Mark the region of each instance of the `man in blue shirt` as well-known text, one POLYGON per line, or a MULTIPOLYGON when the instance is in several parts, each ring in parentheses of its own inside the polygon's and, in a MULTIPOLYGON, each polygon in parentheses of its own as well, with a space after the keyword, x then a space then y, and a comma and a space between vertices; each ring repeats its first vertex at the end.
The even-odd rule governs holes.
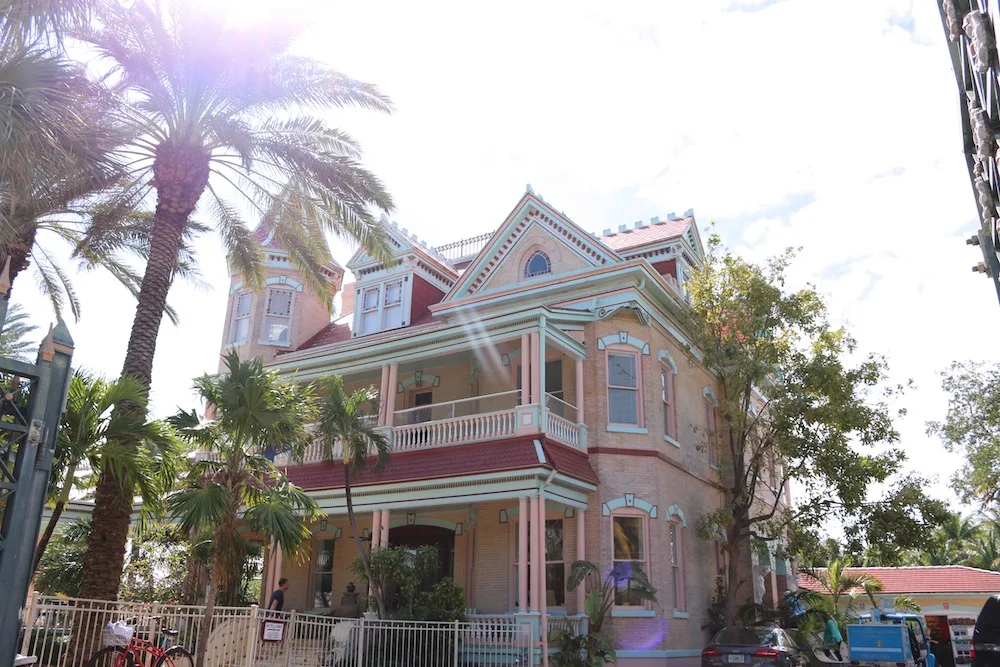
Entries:
POLYGON ((268 610, 275 611, 282 611, 284 603, 284 594, 289 587, 287 578, 280 578, 278 584, 278 588, 273 592, 268 605, 268 610))

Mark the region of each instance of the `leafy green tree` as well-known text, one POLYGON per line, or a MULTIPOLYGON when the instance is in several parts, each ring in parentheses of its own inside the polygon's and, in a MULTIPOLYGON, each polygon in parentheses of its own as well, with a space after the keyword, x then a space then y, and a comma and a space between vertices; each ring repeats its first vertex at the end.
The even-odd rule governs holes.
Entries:
MULTIPOLYGON (((171 515, 184 535, 211 534, 214 549, 201 637, 209 637, 217 594, 231 603, 239 596, 241 579, 250 545, 240 533, 241 524, 251 533, 276 542, 292 558, 311 534, 306 524, 319 516, 317 505, 305 492, 289 482, 263 451, 280 443, 300 456, 309 442, 306 425, 316 417, 310 389, 279 381, 276 374, 265 369, 260 359, 242 361, 234 350, 225 357, 226 372, 216 376, 205 375, 195 381, 195 390, 204 403, 214 408, 214 419, 200 419, 195 411, 181 411, 169 420, 181 434, 199 447, 199 456, 186 477, 186 484, 167 499, 171 515)), ((197 664, 204 664, 206 642, 198 647, 197 664)))
POLYGON ((905 504, 869 503, 870 483, 889 483, 904 459, 885 392, 886 366, 883 359, 872 356, 853 366, 849 361, 856 343, 845 330, 831 326, 824 301, 812 286, 790 292, 785 285, 786 271, 794 255, 790 250, 759 267, 722 248, 719 237, 711 238, 703 267, 686 284, 690 297, 690 308, 679 307, 691 339, 689 362, 716 374, 719 390, 717 427, 704 435, 710 458, 717 460, 719 482, 724 490, 724 504, 701 519, 698 533, 707 538, 721 527, 726 531, 730 554, 725 615, 726 624, 732 624, 740 594, 739 564, 753 539, 785 539, 789 523, 813 527, 830 518, 862 518, 856 531, 865 536, 882 529, 907 540, 923 531, 923 498, 906 479, 890 489, 887 497, 905 504), (801 491, 795 509, 785 505, 783 489, 791 479, 801 491))
MULTIPOLYGON (((322 268, 328 256, 324 232, 360 242, 377 259, 391 261, 385 230, 372 213, 373 209, 390 210, 393 202, 380 181, 360 164, 360 147, 349 135, 306 111, 357 107, 389 113, 392 104, 375 86, 351 79, 323 63, 287 53, 298 26, 290 25, 286 9, 275 6, 273 19, 253 29, 239 28, 231 16, 207 3, 189 1, 162 3, 140 0, 127 6, 108 2, 91 26, 76 34, 101 57, 117 97, 118 116, 138 137, 122 151, 130 157, 130 178, 140 198, 156 195, 149 250, 122 372, 149 386, 157 337, 185 232, 197 207, 222 238, 230 265, 249 288, 262 288, 264 255, 240 212, 247 207, 289 252, 292 262, 319 293, 328 296, 330 288, 322 268)), ((109 470, 102 471, 95 495, 95 514, 101 525, 91 542, 82 592, 93 598, 113 598, 121 571, 128 522, 127 498, 109 470)), ((99 240, 106 236, 101 224, 95 224, 90 233, 99 240)))
POLYGON ((113 382, 77 370, 70 381, 65 410, 61 418, 49 488, 49 499, 54 505, 48 522, 36 547, 34 563, 37 569, 66 504, 81 481, 81 475, 108 465, 119 471, 119 477, 136 489, 141 500, 140 532, 165 510, 162 500, 174 484, 181 461, 181 453, 175 433, 166 423, 157 421, 147 422, 140 413, 115 410, 127 401, 145 404, 146 392, 133 378, 122 378, 113 382), (126 439, 136 442, 137 447, 123 447, 119 444, 126 439))
POLYGON ((964 501, 977 501, 983 506, 1000 501, 1000 405, 996 402, 1000 397, 1000 365, 969 361, 953 363, 942 375, 942 388, 949 396, 948 410, 943 421, 927 422, 927 433, 941 438, 947 450, 961 455, 965 462, 952 479, 952 485, 964 501))
POLYGON ((377 471, 388 463, 390 454, 390 444, 384 434, 374 429, 370 417, 378 408, 379 393, 373 388, 360 389, 350 394, 346 392, 342 376, 333 375, 317 381, 317 390, 322 397, 319 401, 319 418, 316 425, 319 439, 323 446, 325 460, 342 461, 344 466, 345 499, 351 528, 368 581, 372 582, 372 591, 376 601, 380 618, 387 618, 386 591, 382 590, 379 579, 373 575, 368 553, 361 539, 354 510, 350 483, 351 479, 366 468, 370 456, 374 456, 374 466, 377 471))
POLYGON ((39 328, 30 323, 28 315, 19 304, 10 304, 0 334, 0 356, 12 358, 22 361, 30 361, 32 353, 37 346, 36 342, 27 338, 39 328))

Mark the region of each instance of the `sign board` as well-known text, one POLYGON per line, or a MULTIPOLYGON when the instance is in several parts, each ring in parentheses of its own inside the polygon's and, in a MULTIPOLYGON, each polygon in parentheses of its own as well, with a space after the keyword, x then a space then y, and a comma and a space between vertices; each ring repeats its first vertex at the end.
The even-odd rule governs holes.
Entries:
POLYGON ((265 642, 279 642, 283 640, 284 630, 285 625, 284 622, 275 620, 266 620, 262 622, 261 635, 261 640, 265 642))

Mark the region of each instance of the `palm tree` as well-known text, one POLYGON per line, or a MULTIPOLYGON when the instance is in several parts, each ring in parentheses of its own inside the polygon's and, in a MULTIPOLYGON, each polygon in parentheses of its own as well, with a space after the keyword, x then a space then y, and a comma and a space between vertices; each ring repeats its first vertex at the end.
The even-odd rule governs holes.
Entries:
MULTIPOLYGON (((201 420, 195 412, 180 412, 169 421, 187 438, 200 447, 200 455, 188 474, 185 486, 169 498, 170 513, 184 535, 210 533, 214 547, 201 638, 209 637, 216 596, 220 592, 230 596, 237 594, 248 545, 238 531, 240 519, 251 532, 280 543, 282 549, 291 556, 311 534, 305 524, 319 515, 317 504, 300 489, 291 484, 264 454, 265 449, 280 443, 300 456, 309 442, 305 425, 314 419, 315 411, 310 389, 279 381, 273 372, 265 370, 260 359, 242 361, 234 351, 225 356, 226 373, 216 376, 203 376, 195 381, 195 389, 200 398, 215 409, 214 420, 201 420)), ((207 641, 198 644, 197 665, 203 664, 207 641)))
MULTIPOLYGON (((326 232, 359 241, 377 259, 391 261, 386 232, 369 209, 392 210, 392 200, 380 181, 360 164, 360 147, 350 136, 302 110, 306 108, 333 109, 354 106, 389 113, 392 104, 375 86, 351 79, 322 63, 286 53, 294 35, 284 8, 275 8, 275 19, 255 31, 237 29, 207 3, 169 2, 169 12, 159 3, 140 0, 124 8, 115 3, 99 12, 96 26, 78 31, 78 36, 110 64, 108 79, 119 96, 119 119, 139 136, 121 152, 128 157, 131 178, 140 198, 155 190, 156 202, 148 255, 122 373, 149 385, 158 332, 184 234, 197 206, 213 222, 225 245, 230 264, 251 288, 263 285, 263 255, 237 205, 222 195, 232 193, 290 253, 292 260, 319 293, 329 295, 329 285, 321 269, 328 254, 322 236, 326 232)), ((124 496, 108 471, 102 471, 95 499, 95 522, 82 595, 113 599, 121 569, 128 521, 124 496)))
POLYGON ((876 596, 884 590, 882 584, 876 577, 863 573, 850 573, 851 561, 845 558, 832 559, 825 569, 807 571, 820 585, 825 598, 827 614, 836 621, 844 632, 849 621, 856 617, 854 602, 862 591, 874 605, 878 604, 876 596), (848 601, 844 608, 840 608, 840 600, 845 597, 848 601))
POLYGON ((0 356, 12 358, 23 361, 30 361, 31 353, 34 343, 27 337, 37 330, 37 326, 30 324, 27 314, 19 304, 11 304, 8 308, 0 333, 0 356))
POLYGON ((141 499, 143 521, 160 515, 163 509, 162 499, 174 484, 180 460, 178 444, 174 432, 164 422, 147 422, 133 412, 114 409, 127 402, 145 404, 146 392, 134 379, 126 377, 112 382, 77 371, 70 380, 67 399, 58 434, 49 491, 54 507, 35 552, 34 564, 37 569, 65 506, 79 482, 81 469, 99 470, 104 462, 122 471, 122 477, 132 481, 141 499), (124 449, 116 444, 131 438, 139 443, 139 447, 124 449))
POLYGON ((980 534, 973 541, 966 557, 960 564, 972 567, 989 570, 995 570, 1000 569, 1000 527, 993 525, 988 527, 984 527, 980 534))
POLYGON ((384 595, 373 574, 367 551, 362 543, 353 506, 351 490, 351 478, 366 468, 369 456, 374 455, 375 470, 388 464, 390 453, 390 444, 383 434, 373 429, 368 418, 377 408, 379 397, 377 390, 370 388, 360 389, 350 394, 346 393, 342 376, 335 375, 323 378, 317 382, 317 389, 322 397, 319 402, 319 416, 316 427, 324 452, 324 458, 329 461, 342 461, 344 465, 344 479, 345 499, 350 524, 363 566, 377 603, 380 618, 387 618, 387 612, 384 595))

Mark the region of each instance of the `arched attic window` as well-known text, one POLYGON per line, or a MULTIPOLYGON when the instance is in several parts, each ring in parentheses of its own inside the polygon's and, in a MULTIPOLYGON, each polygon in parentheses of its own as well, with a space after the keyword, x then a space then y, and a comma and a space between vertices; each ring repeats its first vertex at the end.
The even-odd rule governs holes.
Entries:
POLYGON ((525 266, 524 273, 524 278, 530 278, 551 273, 551 263, 547 254, 540 250, 535 250, 530 256, 525 266))

